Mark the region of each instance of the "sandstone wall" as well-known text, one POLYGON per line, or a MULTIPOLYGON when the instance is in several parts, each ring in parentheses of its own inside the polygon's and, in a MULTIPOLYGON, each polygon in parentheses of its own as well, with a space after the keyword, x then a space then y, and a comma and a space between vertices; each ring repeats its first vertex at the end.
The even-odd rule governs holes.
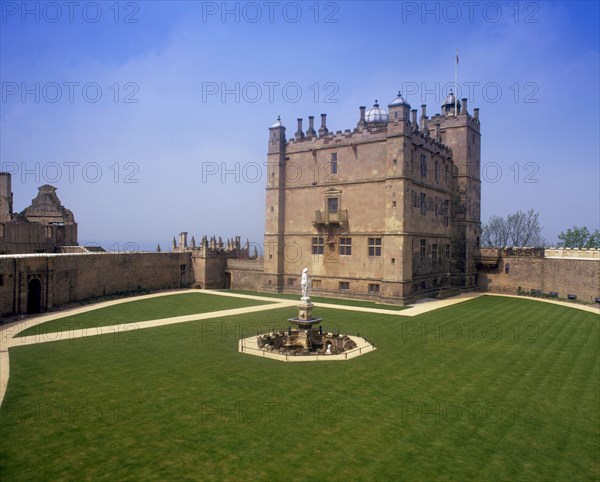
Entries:
POLYGON ((103 253, 95 254, 33 255, 0 257, 0 317, 14 314, 27 313, 33 285, 38 283, 40 291, 39 308, 42 311, 77 301, 135 291, 184 288, 191 286, 193 279, 190 253, 103 253))
MULTIPOLYGON (((566 299, 570 295, 577 295, 577 300, 593 304, 595 298, 600 297, 600 259, 595 256, 595 249, 586 254, 584 250, 567 250, 569 255, 562 257, 548 257, 548 253, 553 256, 559 254, 557 249, 545 249, 545 255, 527 255, 525 250, 519 255, 508 255, 506 250, 497 250, 497 266, 479 270, 479 283, 482 288, 494 292, 516 294, 520 286, 523 291, 539 290, 543 293, 558 292, 558 297, 566 299)), ((482 255, 487 250, 482 250, 482 255)))

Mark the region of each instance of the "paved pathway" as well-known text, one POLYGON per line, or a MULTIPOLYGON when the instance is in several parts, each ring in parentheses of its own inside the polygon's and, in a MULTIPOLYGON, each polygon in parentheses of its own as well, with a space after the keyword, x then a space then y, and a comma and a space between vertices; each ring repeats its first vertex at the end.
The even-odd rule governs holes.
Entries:
MULTIPOLYGON (((134 325, 136 330, 192 321, 209 319, 295 306, 299 301, 274 297, 249 295, 228 292, 207 290, 177 290, 102 302, 45 315, 30 317, 24 320, 0 326, 0 406, 5 394, 9 377, 9 348, 34 344, 80 338, 127 331, 130 326, 134 325), (175 295, 185 293, 198 293, 242 298, 272 302, 272 304, 225 310, 123 324, 35 335, 24 337, 15 337, 16 334, 26 329, 49 321, 114 305, 157 297, 175 295)), ((473 299, 485 295, 514 297, 523 299, 528 297, 512 295, 503 295, 488 293, 466 293, 448 299, 417 303, 406 310, 392 310, 381 308, 371 308, 324 303, 314 303, 318 307, 410 317, 473 299)), ((600 314, 600 309, 583 305, 538 298, 529 298, 534 300, 556 304, 600 314)))

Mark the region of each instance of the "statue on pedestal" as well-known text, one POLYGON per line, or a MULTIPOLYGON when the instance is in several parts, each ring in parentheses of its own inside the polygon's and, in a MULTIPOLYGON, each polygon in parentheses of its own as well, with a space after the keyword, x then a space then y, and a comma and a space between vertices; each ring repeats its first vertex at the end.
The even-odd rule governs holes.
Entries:
POLYGON ((309 299, 309 285, 308 268, 304 268, 302 273, 301 282, 302 295, 301 300, 305 300, 309 299))

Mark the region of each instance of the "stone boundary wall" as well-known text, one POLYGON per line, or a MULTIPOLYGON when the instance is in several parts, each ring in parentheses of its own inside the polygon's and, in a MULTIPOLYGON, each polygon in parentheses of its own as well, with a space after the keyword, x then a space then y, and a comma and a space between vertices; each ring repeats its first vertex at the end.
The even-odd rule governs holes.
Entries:
POLYGON ((479 286, 487 291, 511 294, 517 294, 519 288, 523 291, 539 290, 542 294, 556 293, 557 298, 568 299, 569 295, 575 295, 577 300, 586 303, 594 303, 596 298, 600 297, 600 257, 596 258, 596 250, 569 250, 545 249, 546 256, 540 256, 535 253, 516 252, 512 255, 507 254, 506 250, 481 249, 481 255, 482 261, 478 273, 479 286))
POLYGON ((37 296, 40 310, 43 311, 71 303, 93 298, 136 292, 165 290, 190 287, 194 279, 190 253, 95 253, 93 254, 72 254, 0 256, 0 318, 18 314, 26 314, 37 296))
POLYGON ((264 258, 251 259, 227 259, 226 271, 230 276, 230 289, 262 290, 263 279, 264 258))

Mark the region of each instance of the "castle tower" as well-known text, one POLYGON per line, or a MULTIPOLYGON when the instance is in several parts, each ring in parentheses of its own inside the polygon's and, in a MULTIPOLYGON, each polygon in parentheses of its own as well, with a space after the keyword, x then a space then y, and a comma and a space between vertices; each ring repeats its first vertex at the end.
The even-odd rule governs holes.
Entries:
MULTIPOLYGON (((267 158, 268 166, 266 197, 265 255, 263 281, 263 288, 270 290, 281 291, 283 287, 284 257, 285 199, 285 183, 286 147, 285 128, 279 118, 269 129, 268 154, 267 158)), ((319 134, 323 133, 324 119, 322 116, 323 122, 319 134)), ((301 130, 301 124, 298 129, 301 130)))
POLYGON ((5 222, 10 220, 13 210, 13 195, 11 189, 11 174, 6 172, 0 172, 0 222, 5 222))
POLYGON ((451 148, 453 160, 456 167, 453 177, 453 197, 451 205, 452 235, 452 253, 451 282, 453 286, 460 288, 468 288, 477 286, 477 273, 475 263, 475 257, 479 250, 481 227, 480 212, 481 192, 480 169, 481 153, 479 109, 474 109, 474 116, 470 115, 467 110, 467 99, 463 98, 460 103, 456 104, 454 94, 450 93, 446 98, 442 106, 442 114, 434 116, 431 120, 431 124, 439 133, 442 142, 451 148))

